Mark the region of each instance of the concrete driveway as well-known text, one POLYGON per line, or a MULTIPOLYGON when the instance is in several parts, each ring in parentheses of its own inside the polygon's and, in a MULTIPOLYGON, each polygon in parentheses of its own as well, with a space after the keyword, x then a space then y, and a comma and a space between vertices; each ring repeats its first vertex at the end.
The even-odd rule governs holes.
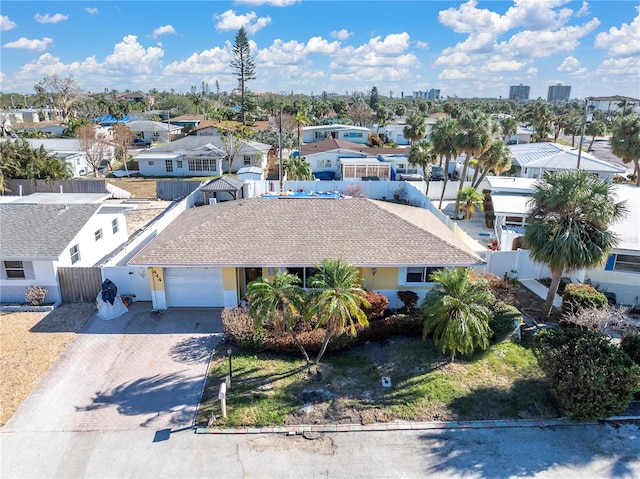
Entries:
POLYGON ((141 302, 131 304, 127 314, 107 322, 94 315, 84 331, 76 339, 3 428, 3 432, 16 431, 84 431, 129 430, 141 428, 174 430, 192 426, 203 387, 210 356, 215 346, 223 336, 219 309, 174 309, 159 313, 152 312, 151 303, 141 302))

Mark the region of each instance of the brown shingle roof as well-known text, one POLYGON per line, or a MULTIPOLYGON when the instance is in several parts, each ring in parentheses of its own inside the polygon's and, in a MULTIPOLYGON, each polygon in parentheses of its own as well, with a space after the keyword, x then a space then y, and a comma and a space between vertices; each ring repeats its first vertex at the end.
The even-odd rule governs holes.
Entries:
POLYGON ((441 266, 483 264, 482 260, 431 213, 425 209, 365 199, 279 198, 252 198, 195 208, 183 213, 136 255, 128 264, 146 265, 261 266, 313 266, 328 258, 341 258, 357 266, 393 266, 422 265, 441 266))
POLYGON ((371 156, 383 155, 388 154, 397 153, 397 149, 381 148, 373 148, 365 145, 337 139, 330 137, 318 142, 306 143, 301 146, 301 156, 303 156, 340 149, 358 152, 371 156))

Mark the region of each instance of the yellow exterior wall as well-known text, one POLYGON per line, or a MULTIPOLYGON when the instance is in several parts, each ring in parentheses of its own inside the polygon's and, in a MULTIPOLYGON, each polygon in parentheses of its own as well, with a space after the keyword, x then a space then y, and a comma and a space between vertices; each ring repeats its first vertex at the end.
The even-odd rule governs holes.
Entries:
POLYGON ((150 274, 151 290, 154 291, 160 291, 165 292, 164 281, 164 269, 161 267, 149 267, 150 274))
POLYGON ((418 291, 431 289, 433 285, 403 285, 398 283, 399 275, 399 268, 395 267, 377 267, 375 276, 374 276, 370 267, 363 268, 358 268, 361 277, 363 281, 363 288, 370 290, 413 290, 418 291))
POLYGON ((236 268, 222 268, 223 289, 226 291, 231 290, 236 290, 237 286, 236 268))

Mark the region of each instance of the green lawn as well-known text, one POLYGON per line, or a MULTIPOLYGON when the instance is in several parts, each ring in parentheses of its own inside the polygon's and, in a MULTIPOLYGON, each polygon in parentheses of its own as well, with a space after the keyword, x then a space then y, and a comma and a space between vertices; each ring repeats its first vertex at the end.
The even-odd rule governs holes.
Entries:
POLYGON ((292 424, 360 422, 379 422, 397 420, 458 420, 509 419, 558 416, 549 399, 548 388, 529 346, 506 342, 494 345, 488 350, 450 363, 430 342, 417 338, 395 337, 383 343, 372 343, 326 357, 321 365, 308 371, 303 361, 296 356, 291 357, 233 350, 233 385, 227 396, 228 417, 223 421, 217 396, 219 385, 228 373, 228 362, 223 350, 215 352, 197 420, 199 426, 259 426, 292 424), (383 388, 380 381, 383 376, 391 377, 392 388, 383 388), (301 407, 313 404, 311 413, 301 413, 301 407))

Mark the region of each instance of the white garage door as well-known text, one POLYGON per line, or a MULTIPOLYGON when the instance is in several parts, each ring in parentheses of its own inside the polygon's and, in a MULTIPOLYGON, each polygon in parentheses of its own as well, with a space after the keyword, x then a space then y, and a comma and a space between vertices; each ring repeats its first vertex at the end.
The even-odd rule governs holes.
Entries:
POLYGON ((182 268, 165 268, 165 290, 168 307, 224 307, 224 295, 222 279, 222 272, 220 268, 207 268, 186 267, 182 268))

